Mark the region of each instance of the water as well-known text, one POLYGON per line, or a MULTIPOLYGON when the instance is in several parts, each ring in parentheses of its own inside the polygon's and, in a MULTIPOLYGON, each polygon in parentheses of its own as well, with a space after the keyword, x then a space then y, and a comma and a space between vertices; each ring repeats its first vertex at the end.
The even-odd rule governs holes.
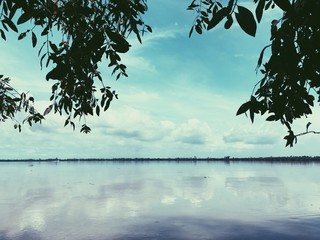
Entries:
POLYGON ((140 239, 264 239, 320 239, 320 164, 279 164, 255 163, 193 162, 78 162, 36 163, 0 163, 0 240, 51 240, 70 239, 75 240, 140 239))

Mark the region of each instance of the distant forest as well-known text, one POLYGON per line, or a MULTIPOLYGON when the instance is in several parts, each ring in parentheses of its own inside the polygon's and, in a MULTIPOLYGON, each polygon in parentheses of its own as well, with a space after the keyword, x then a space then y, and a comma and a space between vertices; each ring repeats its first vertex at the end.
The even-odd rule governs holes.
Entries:
POLYGON ((82 158, 77 158, 61 159, 57 158, 39 159, 0 159, 0 162, 61 162, 104 162, 102 161, 109 162, 155 162, 159 161, 168 162, 223 162, 227 163, 236 162, 259 162, 264 163, 262 162, 269 163, 299 163, 303 164, 312 163, 320 163, 320 156, 301 156, 279 157, 255 157, 239 158, 235 158, 228 156, 221 158, 213 158, 209 157, 205 158, 190 157, 168 158, 86 158, 88 159, 82 158))

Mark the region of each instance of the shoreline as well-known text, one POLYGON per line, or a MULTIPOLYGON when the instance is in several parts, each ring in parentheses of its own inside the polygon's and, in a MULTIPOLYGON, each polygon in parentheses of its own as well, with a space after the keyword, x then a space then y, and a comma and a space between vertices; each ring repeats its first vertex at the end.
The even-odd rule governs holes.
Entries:
POLYGON ((293 156, 289 157, 253 157, 239 158, 235 157, 213 158, 209 157, 205 158, 198 158, 194 157, 186 158, 188 157, 176 158, 86 158, 88 159, 82 158, 75 158, 61 159, 57 158, 37 159, 0 159, 0 162, 227 162, 225 163, 234 162, 250 162, 281 163, 281 162, 286 163, 320 163, 320 156, 293 156))

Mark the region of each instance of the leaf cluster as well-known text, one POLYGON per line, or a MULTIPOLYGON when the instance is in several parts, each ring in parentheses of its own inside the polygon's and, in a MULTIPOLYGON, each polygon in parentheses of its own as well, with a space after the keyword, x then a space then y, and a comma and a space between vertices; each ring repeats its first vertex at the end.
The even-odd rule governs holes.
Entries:
POLYGON ((270 43, 262 49, 257 65, 256 71, 261 73, 263 77, 255 86, 252 94, 250 100, 241 105, 237 112, 238 115, 248 112, 252 123, 256 114, 262 115, 267 114, 266 121, 278 121, 287 127, 289 134, 283 138, 286 140, 286 146, 293 146, 297 141, 297 137, 303 134, 295 135, 292 129, 292 123, 297 119, 312 114, 312 108, 316 102, 320 103, 320 23, 319 19, 320 11, 320 2, 311 0, 253 0, 256 5, 255 10, 251 12, 249 9, 239 5, 237 0, 230 0, 224 7, 219 1, 209 0, 194 0, 187 9, 196 11, 198 15, 190 31, 190 36, 194 28, 200 35, 203 29, 210 30, 225 19, 224 28, 230 28, 235 18, 242 30, 251 36, 255 36, 257 27, 257 23, 261 21, 264 12, 270 8, 278 7, 283 11, 283 15, 280 19, 276 19, 271 22, 270 31, 270 43), (267 49, 270 50, 269 59, 263 63, 264 54, 267 49))
MULTIPOLYGON (((17 32, 19 41, 30 35, 33 48, 41 44, 38 52, 41 67, 50 68, 45 79, 54 81, 52 87, 51 104, 45 111, 46 115, 52 110, 56 113, 67 115, 66 125, 72 122, 74 118, 85 119, 85 115, 99 115, 100 109, 107 110, 113 97, 117 96, 114 91, 110 91, 105 85, 99 69, 103 59, 107 61, 109 67, 113 68, 112 74, 116 75, 116 79, 127 75, 125 65, 121 63, 120 55, 129 51, 130 45, 127 40, 128 36, 133 32, 141 43, 141 36, 146 32, 151 32, 152 28, 143 22, 142 16, 147 9, 146 0, 111 0, 107 1, 89 0, 30 0, 26 1, 14 0, 0 0, 0 20, 2 25, 0 32, 2 39, 6 40, 6 32, 11 31, 17 32), (103 91, 97 95, 97 82, 101 84, 103 91), (26 26, 27 30, 23 32, 18 31, 20 25, 26 26), (100 102, 98 95, 103 98, 100 102)), ((88 132, 88 128, 84 128, 83 132, 88 132)))
POLYGON ((16 113, 21 112, 25 112, 29 115, 22 122, 28 122, 31 127, 33 123, 40 123, 44 118, 44 116, 37 112, 33 105, 34 105, 34 97, 27 97, 27 93, 18 93, 10 84, 10 79, 0 74, 0 122, 4 122, 8 119, 14 120, 14 128, 19 130, 21 133, 21 124, 16 118, 16 113))

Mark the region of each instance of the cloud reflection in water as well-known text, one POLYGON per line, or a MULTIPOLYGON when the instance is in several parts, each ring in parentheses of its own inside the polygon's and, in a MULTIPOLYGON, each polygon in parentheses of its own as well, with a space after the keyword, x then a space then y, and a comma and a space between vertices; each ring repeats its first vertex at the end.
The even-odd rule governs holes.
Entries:
POLYGON ((31 167, 22 163, 2 163, 0 178, 0 240, 36 239, 43 240, 59 239, 92 240, 117 239, 236 239, 239 235, 244 239, 284 239, 316 239, 320 234, 320 210, 319 165, 310 166, 306 165, 231 164, 227 165, 220 163, 171 163, 165 162, 143 163, 112 163, 61 163, 54 165, 45 163, 35 164, 31 167))

